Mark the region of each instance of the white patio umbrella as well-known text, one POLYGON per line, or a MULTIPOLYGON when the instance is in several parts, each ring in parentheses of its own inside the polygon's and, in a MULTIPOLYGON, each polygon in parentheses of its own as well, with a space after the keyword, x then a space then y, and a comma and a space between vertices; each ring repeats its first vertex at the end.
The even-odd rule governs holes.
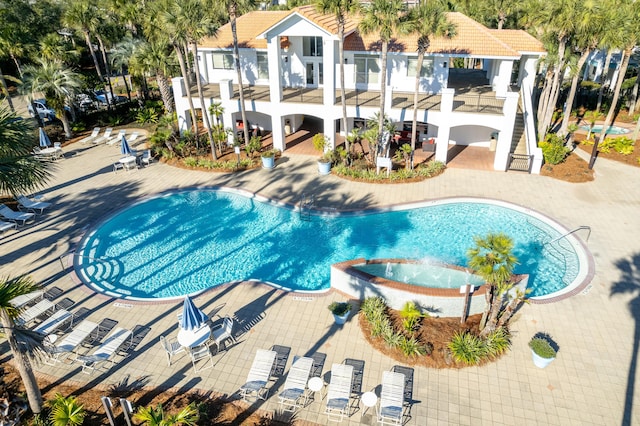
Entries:
POLYGON ((44 148, 45 148, 51 145, 51 142, 48 136, 41 126, 39 129, 39 145, 44 148))

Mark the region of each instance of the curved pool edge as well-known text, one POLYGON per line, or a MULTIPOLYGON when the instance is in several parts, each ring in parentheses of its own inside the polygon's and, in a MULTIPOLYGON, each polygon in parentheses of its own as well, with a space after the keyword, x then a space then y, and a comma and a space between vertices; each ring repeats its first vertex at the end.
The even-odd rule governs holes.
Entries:
MULTIPOLYGON (((468 202, 481 202, 500 206, 536 217, 555 229, 569 241, 579 258, 580 269, 575 280, 563 289, 543 296, 530 297, 528 300, 535 304, 540 304, 556 302, 572 296, 586 289, 595 275, 595 263, 592 254, 583 242, 567 228, 551 217, 525 206, 516 203, 484 197, 454 196, 427 200, 410 202, 376 207, 368 209, 344 209, 315 207, 311 210, 313 215, 339 215, 350 216, 365 215, 446 204, 468 202), (583 267, 585 263, 587 267, 585 271, 583 267)), ((253 191, 237 188, 213 185, 202 185, 169 190, 143 196, 133 202, 116 209, 101 218, 82 235, 73 253, 73 271, 78 281, 93 292, 114 298, 136 302, 172 302, 185 297, 186 295, 158 298, 142 298, 115 293, 99 287, 89 279, 81 277, 77 268, 76 259, 83 257, 75 255, 84 248, 85 241, 103 224, 124 210, 145 202, 150 199, 164 197, 174 194, 192 190, 204 190, 225 192, 244 196, 250 199, 295 211, 299 211, 299 207, 286 201, 274 199, 253 191)), ((331 286, 316 290, 291 289, 274 283, 249 278, 214 285, 210 288, 187 294, 193 297, 199 296, 222 286, 245 282, 259 282, 279 290, 296 293, 313 295, 326 293, 331 290, 331 286)))

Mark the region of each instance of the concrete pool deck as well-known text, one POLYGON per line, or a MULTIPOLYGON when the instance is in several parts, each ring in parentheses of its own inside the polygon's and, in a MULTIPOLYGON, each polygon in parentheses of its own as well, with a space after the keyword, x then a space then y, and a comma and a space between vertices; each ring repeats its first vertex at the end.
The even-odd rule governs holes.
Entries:
MULTIPOLYGON (((640 331, 640 213, 640 169, 600 159, 596 163, 597 180, 589 183, 572 184, 532 175, 451 168, 439 177, 418 183, 375 185, 346 181, 332 176, 317 176, 315 157, 286 154, 272 171, 259 169, 234 175, 188 171, 156 163, 145 169, 113 173, 113 165, 120 157, 118 147, 73 144, 65 147, 67 158, 58 162, 54 178, 42 194, 55 205, 32 225, 0 235, 0 276, 28 274, 46 287, 57 286, 65 291, 64 296, 76 301, 72 311, 84 306, 91 310, 88 319, 114 318, 125 329, 140 325, 152 328, 133 354, 109 370, 83 375, 78 365, 38 366, 38 372, 86 384, 87 388, 100 384, 130 383, 137 379, 149 386, 195 388, 233 395, 244 382, 257 349, 280 345, 292 347, 287 372, 294 355, 327 353, 324 374, 347 357, 365 360, 362 392, 378 387, 384 371, 399 363, 374 351, 365 343, 353 315, 345 326, 335 326, 326 307, 330 301, 342 299, 337 293, 317 298, 290 295, 255 283, 221 287, 194 300, 207 313, 221 306, 220 315, 233 315, 241 321, 239 343, 214 357, 214 367, 195 374, 188 357, 180 353, 169 368, 157 336, 177 334, 176 313, 181 310, 180 304, 148 304, 141 308, 95 295, 71 279, 68 269, 61 269, 60 257, 70 252, 86 230, 110 213, 144 196, 178 188, 218 185, 241 188, 290 203, 297 203, 303 193, 314 194, 320 207, 343 209, 359 209, 453 196, 473 196, 499 199, 526 206, 554 218, 570 230, 586 224, 593 229, 588 244, 597 266, 592 285, 580 294, 555 303, 526 305, 512 324, 513 344, 511 351, 499 361, 486 366, 452 370, 415 369, 413 406, 408 424, 598 424, 640 424, 640 388, 636 382, 636 353, 640 331), (544 370, 534 367, 526 342, 538 331, 549 332, 561 347, 556 360, 544 370)), ((323 410, 325 401, 316 401, 300 411, 297 418, 327 424, 323 410)), ((262 407, 270 411, 278 407, 275 396, 285 380, 281 378, 262 407)), ((360 410, 342 424, 361 424, 360 410)), ((3 363, 9 358, 7 344, 1 343, 3 363)), ((370 409, 363 421, 370 422, 370 409)))

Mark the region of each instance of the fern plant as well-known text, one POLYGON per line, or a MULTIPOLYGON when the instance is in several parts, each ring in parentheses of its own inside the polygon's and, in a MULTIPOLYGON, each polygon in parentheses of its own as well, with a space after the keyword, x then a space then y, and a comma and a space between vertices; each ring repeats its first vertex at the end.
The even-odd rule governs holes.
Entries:
POLYGON ((65 397, 58 392, 50 403, 51 410, 49 416, 49 420, 53 426, 78 426, 83 423, 86 412, 82 404, 78 403, 74 396, 65 397))

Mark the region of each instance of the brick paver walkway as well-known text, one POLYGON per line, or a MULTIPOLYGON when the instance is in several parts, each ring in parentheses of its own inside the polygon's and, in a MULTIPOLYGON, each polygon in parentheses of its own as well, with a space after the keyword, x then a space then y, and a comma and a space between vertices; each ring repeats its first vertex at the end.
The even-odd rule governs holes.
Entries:
MULTIPOLYGON (((77 365, 39 366, 38 371, 69 380, 78 380, 90 386, 140 379, 149 386, 176 386, 184 389, 199 388, 233 395, 243 383, 256 350, 277 344, 291 347, 290 367, 292 355, 327 353, 325 372, 348 357, 365 360, 362 391, 370 390, 379 385, 384 371, 397 363, 372 350, 364 341, 354 316, 344 327, 334 326, 326 305, 340 296, 333 294, 319 298, 295 297, 253 282, 220 288, 195 299, 206 313, 222 305, 221 315, 234 315, 242 321, 239 343, 214 357, 215 366, 195 375, 188 357, 179 354, 169 368, 157 336, 177 334, 176 314, 181 308, 178 303, 135 306, 94 295, 71 279, 68 269, 63 270, 59 258, 72 250, 85 231, 113 212, 142 197, 171 189, 219 185, 241 188, 294 204, 303 192, 315 194, 319 206, 341 209, 358 209, 451 196, 474 196, 500 199, 523 205, 553 217, 570 229, 586 224, 593 229, 588 245, 595 257, 596 275, 589 290, 558 303, 526 305, 513 322, 513 347, 500 361, 485 366, 455 370, 431 370, 415 368, 414 402, 408 424, 548 424, 567 425, 640 424, 638 386, 635 382, 640 314, 640 216, 639 169, 598 159, 595 183, 571 184, 533 175, 449 168, 442 176, 420 183, 396 185, 374 185, 345 181, 332 176, 318 177, 314 157, 286 154, 273 171, 257 170, 231 175, 182 170, 157 163, 139 171, 113 173, 112 165, 120 157, 117 147, 73 145, 66 148, 67 159, 59 161, 54 179, 42 193, 55 205, 33 225, 0 236, 0 276, 28 274, 45 286, 58 286, 79 306, 91 309, 90 319, 114 318, 124 327, 147 326, 152 329, 133 355, 107 371, 99 371, 91 375, 82 374, 77 365), (533 366, 527 340, 538 331, 549 332, 561 347, 557 359, 544 371, 533 366), (622 293, 611 295, 614 288, 622 293)), ((298 413, 298 418, 325 424, 324 401, 317 400, 298 413)), ((354 411, 346 424, 361 424, 361 411, 354 411)), ((260 407, 273 411, 277 406, 274 397, 260 407)), ((275 394, 285 381, 281 377, 270 394, 275 394)), ((8 357, 6 344, 1 345, 3 363, 8 357)), ((362 422, 372 420, 369 411, 362 422)))

